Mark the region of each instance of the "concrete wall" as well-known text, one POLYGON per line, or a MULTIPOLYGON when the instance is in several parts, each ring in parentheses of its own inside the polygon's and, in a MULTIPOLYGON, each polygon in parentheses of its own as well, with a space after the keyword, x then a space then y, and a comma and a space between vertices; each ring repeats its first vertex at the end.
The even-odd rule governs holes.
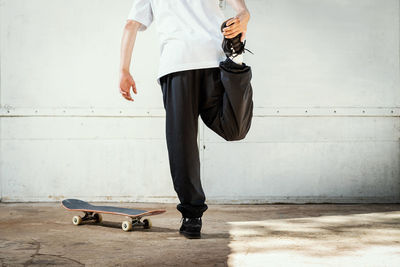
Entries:
MULTIPOLYGON (((199 141, 203 184, 209 203, 324 202, 398 202, 400 197, 400 155, 399 0, 247 0, 252 16, 249 26, 247 46, 256 55, 246 54, 245 61, 253 67, 253 79, 255 110, 252 128, 247 138, 237 142, 226 142, 200 123, 199 141)), ((169 171, 164 129, 165 121, 161 91, 155 80, 159 52, 154 23, 147 31, 139 33, 133 57, 133 73, 139 92, 134 103, 123 100, 118 91, 119 48, 123 24, 131 6, 131 0, 112 1, 52 0, 0 0, 0 66, 1 70, 0 101, 1 201, 46 201, 69 197, 76 197, 92 200, 156 201, 177 202, 169 171)), ((227 17, 233 12, 226 7, 227 17)))

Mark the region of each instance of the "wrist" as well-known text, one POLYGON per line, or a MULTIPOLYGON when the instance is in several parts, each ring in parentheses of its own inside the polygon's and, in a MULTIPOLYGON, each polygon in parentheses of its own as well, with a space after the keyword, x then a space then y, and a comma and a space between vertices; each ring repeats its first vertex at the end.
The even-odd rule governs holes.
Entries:
POLYGON ((120 73, 123 74, 130 74, 129 68, 122 68, 121 70, 120 68, 120 73))
POLYGON ((250 18, 250 13, 247 8, 244 9, 238 12, 237 16, 243 16, 248 19, 250 18))

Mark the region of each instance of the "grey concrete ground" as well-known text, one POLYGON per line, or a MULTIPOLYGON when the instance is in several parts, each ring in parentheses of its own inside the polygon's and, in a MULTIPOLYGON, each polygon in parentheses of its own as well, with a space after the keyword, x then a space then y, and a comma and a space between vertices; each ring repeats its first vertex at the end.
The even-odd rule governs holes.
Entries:
POLYGON ((318 204, 314 205, 210 205, 203 218, 203 238, 198 240, 189 240, 179 235, 177 231, 180 224, 180 217, 173 204, 123 203, 118 206, 146 209, 151 208, 167 208, 167 213, 151 217, 154 226, 151 230, 137 229, 131 232, 123 232, 119 225, 124 217, 109 215, 104 215, 104 222, 100 224, 89 223, 79 226, 72 225, 71 218, 77 213, 64 210, 59 203, 20 203, 18 204, 0 204, 0 260, 3 266, 57 265, 64 266, 233 266, 400 266, 400 205, 391 204, 351 205, 318 204))

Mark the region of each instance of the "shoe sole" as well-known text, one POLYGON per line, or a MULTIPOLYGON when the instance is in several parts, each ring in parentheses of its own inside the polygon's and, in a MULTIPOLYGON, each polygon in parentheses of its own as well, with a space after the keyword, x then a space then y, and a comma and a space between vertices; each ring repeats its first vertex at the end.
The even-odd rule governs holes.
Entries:
POLYGON ((187 238, 192 239, 199 239, 201 238, 201 234, 195 234, 183 231, 178 232, 183 235, 187 238))

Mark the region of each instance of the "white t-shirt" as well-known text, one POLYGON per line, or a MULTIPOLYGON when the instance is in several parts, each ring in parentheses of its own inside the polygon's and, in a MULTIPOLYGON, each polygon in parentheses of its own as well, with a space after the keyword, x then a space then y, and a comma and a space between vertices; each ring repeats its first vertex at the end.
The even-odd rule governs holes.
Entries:
POLYGON ((218 0, 133 0, 133 5, 128 16, 128 20, 134 20, 141 23, 139 30, 144 31, 153 21, 155 21, 160 43, 160 62, 157 80, 160 84, 159 78, 169 73, 186 70, 195 69, 218 67, 220 61, 223 61, 226 57, 221 47, 223 36, 220 30, 221 23, 226 19, 218 4, 218 0))

